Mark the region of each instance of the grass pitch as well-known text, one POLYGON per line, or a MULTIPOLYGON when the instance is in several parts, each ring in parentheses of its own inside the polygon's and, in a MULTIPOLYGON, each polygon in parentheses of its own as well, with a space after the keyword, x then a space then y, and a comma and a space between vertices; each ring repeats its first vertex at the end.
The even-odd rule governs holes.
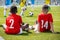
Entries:
MULTIPOLYGON (((5 16, 4 18, 3 11, 4 10, 3 7, 0 7, 0 36, 1 36, 6 40, 60 40, 60 34, 56 34, 48 33, 41 33, 37 34, 33 32, 35 31, 31 30, 31 33, 27 33, 25 32, 24 34, 20 35, 9 35, 5 34, 3 29, 1 25, 4 23, 5 23, 6 18, 5 16)), ((27 7, 27 9, 24 13, 24 16, 22 18, 23 22, 28 23, 31 25, 33 25, 37 18, 39 13, 41 12, 41 7, 39 6, 40 7, 35 7, 33 11, 34 12, 34 16, 33 17, 29 17, 29 12, 32 10, 31 7, 27 7)), ((55 32, 60 32, 60 6, 51 6, 50 14, 51 13, 52 13, 54 21, 54 28, 55 32)), ((21 10, 21 9, 18 8, 18 13, 16 14, 20 15, 19 14, 21 10)), ((8 8, 7 13, 6 17, 7 16, 8 16, 9 10, 8 8)))

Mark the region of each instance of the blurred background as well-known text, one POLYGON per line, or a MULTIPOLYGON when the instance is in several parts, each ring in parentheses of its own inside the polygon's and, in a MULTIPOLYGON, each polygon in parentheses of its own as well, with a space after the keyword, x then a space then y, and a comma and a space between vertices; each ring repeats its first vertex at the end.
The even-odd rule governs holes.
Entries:
MULTIPOLYGON (((30 2, 34 3, 34 5, 41 5, 45 4, 52 5, 60 5, 60 0, 26 0, 26 2, 27 6, 30 2)), ((8 3, 5 2, 8 1, 10 4, 14 1, 16 1, 19 5, 21 2, 21 0, 5 0, 0 0, 0 6, 2 6, 8 3)))

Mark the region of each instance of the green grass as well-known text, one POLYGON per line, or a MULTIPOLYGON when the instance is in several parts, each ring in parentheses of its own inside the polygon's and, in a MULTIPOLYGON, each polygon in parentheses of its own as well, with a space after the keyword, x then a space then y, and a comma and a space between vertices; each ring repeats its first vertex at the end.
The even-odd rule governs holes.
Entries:
MULTIPOLYGON (((1 36, 6 40, 60 40, 60 34, 56 34, 48 33, 41 33, 37 34, 33 32, 35 31, 31 30, 31 33, 26 33, 22 35, 9 35, 5 34, 3 29, 1 25, 1 24, 5 23, 6 16, 5 18, 3 15, 3 8, 0 8, 0 36, 1 36)), ((50 12, 52 13, 54 21, 54 28, 55 32, 60 32, 60 6, 51 6, 51 8, 50 12)), ((31 12, 31 8, 29 6, 25 12, 23 18, 22 16, 23 22, 28 23, 31 25, 33 25, 37 18, 39 13, 41 12, 41 7, 39 6, 40 7, 35 7, 34 11, 32 12, 34 12, 34 16, 32 17, 27 17, 29 12, 30 10, 31 12)), ((20 12, 20 9, 18 9, 18 13, 17 14, 21 13, 20 12)), ((7 12, 7 17, 8 15, 8 13, 9 9, 7 12)))

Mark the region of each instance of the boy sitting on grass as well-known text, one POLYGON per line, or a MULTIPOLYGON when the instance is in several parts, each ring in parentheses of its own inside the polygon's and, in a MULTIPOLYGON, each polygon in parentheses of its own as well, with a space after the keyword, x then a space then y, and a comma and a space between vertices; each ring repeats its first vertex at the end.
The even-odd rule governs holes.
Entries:
POLYGON ((38 20, 39 28, 38 26, 39 32, 47 32, 52 31, 50 32, 54 33, 53 21, 52 14, 50 13, 48 13, 50 8, 48 5, 44 5, 42 8, 42 13, 38 16, 38 20))
POLYGON ((5 33, 10 34, 22 34, 24 29, 25 31, 29 32, 29 24, 26 24, 22 25, 23 21, 22 23, 22 19, 21 16, 20 16, 16 14, 17 12, 17 7, 15 6, 11 6, 10 11, 11 14, 6 18, 6 24, 3 24, 3 28, 5 29, 5 33))

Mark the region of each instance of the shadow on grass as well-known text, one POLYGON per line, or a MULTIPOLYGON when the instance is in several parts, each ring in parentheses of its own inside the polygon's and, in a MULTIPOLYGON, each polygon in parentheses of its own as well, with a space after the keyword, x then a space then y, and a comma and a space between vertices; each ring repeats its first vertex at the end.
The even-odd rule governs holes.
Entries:
POLYGON ((1 24, 0 27, 3 27, 1 24))
POLYGON ((26 36, 30 35, 27 33, 23 33, 21 34, 17 34, 19 35, 26 36))
POLYGON ((28 17, 34 17, 32 16, 25 16, 28 17))
POLYGON ((6 35, 18 36, 28 36, 30 34, 28 33, 23 33, 21 34, 8 34, 6 35))
POLYGON ((49 33, 56 34, 60 34, 60 32, 56 32, 52 33, 51 31, 47 32, 42 32, 45 33, 49 33))
POLYGON ((55 32, 57 33, 53 33, 56 34, 60 34, 60 32, 55 32))
POLYGON ((33 32, 29 32, 27 33, 18 34, 18 35, 27 36, 33 32))

